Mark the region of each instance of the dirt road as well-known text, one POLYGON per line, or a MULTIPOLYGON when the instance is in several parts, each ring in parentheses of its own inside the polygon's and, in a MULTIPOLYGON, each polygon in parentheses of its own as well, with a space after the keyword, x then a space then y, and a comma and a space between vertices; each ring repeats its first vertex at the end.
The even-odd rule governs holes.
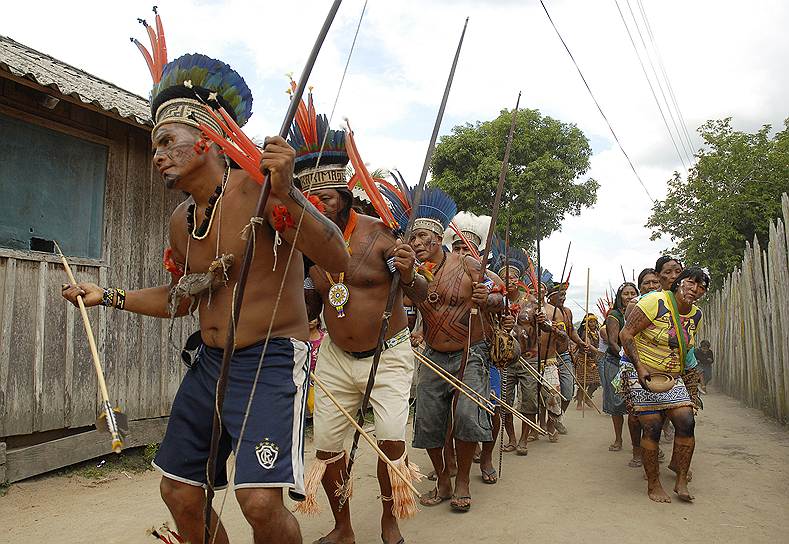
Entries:
MULTIPOLYGON (((627 467, 629 452, 607 452, 611 437, 610 420, 587 410, 584 418, 571 407, 567 421, 570 433, 557 445, 544 440, 532 444, 527 458, 505 453, 502 480, 495 486, 481 484, 478 465, 473 465, 473 509, 466 515, 451 512, 447 503, 420 512, 415 519, 403 523, 403 532, 410 543, 476 542, 527 543, 581 543, 640 542, 655 544, 788 542, 789 521, 789 431, 727 397, 715 394, 705 397, 706 408, 697 419, 698 444, 693 464, 695 475, 691 488, 698 500, 693 504, 658 505, 647 500, 642 470, 627 467)), ((158 496, 158 474, 151 472, 128 476, 119 474, 113 481, 97 484, 79 477, 45 477, 13 485, 0 501, 0 543, 50 542, 55 543, 155 543, 144 530, 169 518, 158 496)), ((352 504, 357 543, 379 543, 377 489, 373 468, 374 456, 365 445, 356 470, 355 494, 352 504)), ((249 531, 231 493, 227 501, 223 517, 233 542, 251 543, 249 531)), ((329 529, 332 521, 323 497, 324 512, 315 519, 300 517, 305 542, 311 542, 329 529)), ((420 449, 411 455, 428 472, 428 458, 420 449)), ((431 488, 427 480, 418 486, 425 492, 431 488)), ((673 481, 663 472, 667 491, 673 481)))

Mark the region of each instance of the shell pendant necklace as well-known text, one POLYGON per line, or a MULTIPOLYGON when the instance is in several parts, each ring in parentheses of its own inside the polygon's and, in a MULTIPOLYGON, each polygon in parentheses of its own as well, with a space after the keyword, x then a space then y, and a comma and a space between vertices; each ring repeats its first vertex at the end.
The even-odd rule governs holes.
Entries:
MULTIPOLYGON (((339 318, 344 318, 346 315, 344 309, 345 304, 348 302, 350 295, 349 289, 344 282, 344 272, 340 272, 339 279, 336 283, 329 272, 324 272, 330 284, 328 295, 329 304, 336 309, 339 318)), ((350 239, 356 227, 358 219, 358 213, 352 209, 350 212, 348 221, 343 232, 343 237, 349 254, 352 254, 350 247, 350 239)))

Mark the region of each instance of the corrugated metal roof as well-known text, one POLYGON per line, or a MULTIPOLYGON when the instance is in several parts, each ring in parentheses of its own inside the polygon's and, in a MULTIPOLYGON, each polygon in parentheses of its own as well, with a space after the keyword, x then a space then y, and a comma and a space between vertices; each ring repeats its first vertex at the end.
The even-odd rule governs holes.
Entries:
POLYGON ((13 75, 31 80, 42 86, 48 87, 87 104, 92 104, 106 111, 115 113, 123 118, 131 120, 140 125, 151 125, 148 100, 52 57, 21 44, 5 36, 0 35, 0 69, 9 72, 13 75))

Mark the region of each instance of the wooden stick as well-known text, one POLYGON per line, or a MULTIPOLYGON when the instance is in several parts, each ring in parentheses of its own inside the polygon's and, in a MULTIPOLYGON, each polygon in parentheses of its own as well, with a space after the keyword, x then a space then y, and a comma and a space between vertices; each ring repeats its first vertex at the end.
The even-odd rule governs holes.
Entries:
MULTIPOLYGON (((96 344, 95 339, 83 299, 82 295, 77 295, 77 301, 80 312, 87 337, 101 395, 102 399, 102 407, 106 417, 109 431, 111 435, 113 453, 120 453, 123 447, 123 442, 119 431, 115 423, 115 417, 110 403, 105 379, 96 344)), ((77 287, 77 282, 70 266, 67 260, 56 241, 53 243, 59 255, 71 285, 77 287)))
MULTIPOLYGON (((492 403, 466 384, 451 374, 436 365, 430 359, 415 351, 417 359, 466 396, 493 416, 493 412, 485 407, 470 395, 473 394, 484 401, 495 407, 492 403), (468 391, 464 390, 461 386, 466 387, 468 391)), ((497 396, 491 392, 492 398, 498 402, 498 404, 522 421, 533 427, 538 433, 547 434, 547 432, 523 416, 520 412, 497 396)))
POLYGON ((551 389, 565 401, 569 401, 569 399, 566 399, 561 393, 559 389, 552 385, 538 372, 522 357, 520 359, 520 363, 542 384, 551 389))
POLYGON ((396 465, 390 460, 377 444, 362 428, 345 408, 344 409, 336 398, 316 375, 311 372, 310 376, 313 381, 327 396, 338 409, 355 428, 362 438, 366 440, 376 452, 381 460, 408 486, 415 495, 420 496, 419 492, 413 485, 409 478, 403 475, 396 465))
MULTIPOLYGON (((589 304, 590 278, 590 268, 587 268, 586 298, 585 303, 584 326, 584 342, 588 345, 588 320, 587 320, 589 304)), ((588 353, 584 353, 584 391, 586 394, 587 373, 588 357, 588 353)), ((582 418, 585 418, 585 410, 586 402, 582 402, 582 418)))
MULTIPOLYGON (((494 415, 494 411, 490 408, 484 405, 465 390, 458 384, 453 382, 447 375, 443 373, 443 369, 438 368, 430 359, 415 351, 414 352, 417 357, 417 360, 436 373, 440 377, 481 408, 492 416, 494 415)), ((477 393, 472 389, 469 388, 471 392, 482 398, 482 396, 477 393)), ((460 384, 466 385, 464 382, 460 381, 460 384)), ((486 398, 484 402, 489 402, 486 398)))

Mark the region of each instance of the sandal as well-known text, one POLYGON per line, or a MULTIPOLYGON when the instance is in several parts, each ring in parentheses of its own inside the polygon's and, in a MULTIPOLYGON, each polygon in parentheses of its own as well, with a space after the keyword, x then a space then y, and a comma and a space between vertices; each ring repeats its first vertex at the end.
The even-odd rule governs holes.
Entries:
POLYGON ((634 468, 639 468, 643 466, 643 461, 639 458, 633 458, 629 461, 628 466, 634 468))
POLYGON ((620 443, 619 445, 615 444, 610 444, 612 445, 609 445, 608 451, 613 452, 617 452, 622 450, 622 446, 620 443))
POLYGON ((518 444, 516 448, 516 454, 519 456, 524 456, 528 455, 528 448, 526 445, 522 445, 518 444))
POLYGON ((444 497, 439 495, 438 488, 435 488, 427 495, 420 496, 419 501, 421 505, 429 507, 435 506, 443 502, 452 498, 453 497, 444 497))
POLYGON ((477 454, 476 452, 473 458, 473 463, 478 464, 481 462, 481 452, 478 452, 477 454))
POLYGON ((516 445, 511 443, 503 446, 502 447, 502 451, 506 453, 514 451, 516 451, 516 445))
POLYGON ((551 443, 558 443, 559 441, 559 432, 557 431, 552 432, 554 433, 548 433, 549 441, 551 443))
POLYGON ((483 483, 490 484, 492 485, 497 483, 498 479, 497 471, 493 468, 489 469, 481 469, 481 474, 483 483))
POLYGON ((454 511, 461 512, 468 512, 471 507, 471 496, 462 496, 458 497, 453 495, 450 502, 450 506, 454 511), (459 501, 469 501, 464 504, 459 501))

